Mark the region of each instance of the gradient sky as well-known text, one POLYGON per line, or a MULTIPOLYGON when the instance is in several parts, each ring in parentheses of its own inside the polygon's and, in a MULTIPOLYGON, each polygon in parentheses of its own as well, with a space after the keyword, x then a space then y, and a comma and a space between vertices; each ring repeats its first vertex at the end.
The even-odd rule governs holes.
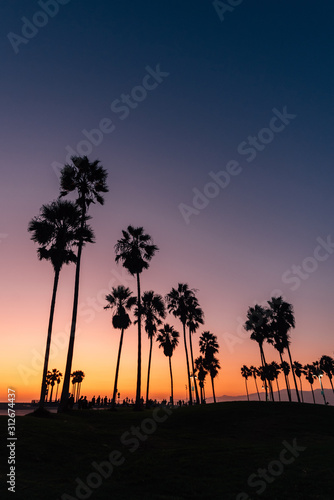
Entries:
MULTIPOLYGON (((205 325, 194 337, 194 346, 201 331, 210 330, 218 336, 222 369, 216 381, 216 395, 236 395, 245 392, 240 366, 261 363, 257 346, 241 329, 249 306, 269 300, 273 293, 281 293, 295 307, 296 327, 292 334, 292 354, 302 364, 314 361, 324 354, 333 355, 333 317, 334 249, 318 240, 334 241, 333 216, 333 64, 334 42, 332 33, 333 5, 329 0, 317 4, 308 0, 243 1, 220 16, 211 1, 64 1, 54 16, 35 14, 42 9, 37 2, 2 0, 0 7, 2 67, 1 119, 1 215, 0 234, 1 272, 1 331, 0 400, 7 400, 7 386, 16 388, 19 401, 38 399, 43 360, 53 277, 51 264, 37 261, 36 247, 26 231, 29 220, 38 213, 41 205, 57 198, 59 189, 58 172, 70 151, 87 153, 91 160, 99 159, 109 174, 105 205, 91 208, 97 244, 84 248, 77 335, 72 368, 84 370, 83 394, 111 395, 120 333, 112 330, 110 311, 102 310, 109 287, 124 284, 135 290, 135 281, 115 263, 114 246, 126 225, 143 226, 160 249, 148 270, 142 273, 142 290, 152 289, 163 296, 181 281, 198 290, 198 298, 205 314, 205 325), (234 159, 235 171, 226 187, 208 187, 212 174, 225 171, 234 159), (94 136, 95 145, 82 143, 87 133, 104 123, 108 119, 109 132, 94 136), (122 94, 138 96, 138 100, 131 99, 127 111, 118 111, 122 94), (158 67, 164 75, 155 87, 153 77, 144 77, 158 67), (182 203, 192 210, 197 209, 186 221, 179 208, 182 203), (215 195, 201 204, 194 190, 215 195), (139 87, 144 81, 153 88, 145 94, 139 87), (272 121, 285 109, 290 118, 272 121), (27 21, 46 26, 28 29, 27 21)), ((72 307, 74 266, 61 272, 53 335, 53 351, 49 366, 64 372, 72 307)), ((119 381, 121 396, 135 397, 136 330, 133 326, 125 334, 119 381)), ((155 344, 151 376, 151 397, 169 397, 168 361, 155 344)), ((184 398, 187 379, 182 341, 173 358, 176 398, 184 398)), ((146 381, 148 342, 143 334, 143 394, 146 381)), ((268 361, 279 359, 272 347, 265 345, 268 361)), ((170 316, 167 320, 180 330, 180 324, 170 316)))

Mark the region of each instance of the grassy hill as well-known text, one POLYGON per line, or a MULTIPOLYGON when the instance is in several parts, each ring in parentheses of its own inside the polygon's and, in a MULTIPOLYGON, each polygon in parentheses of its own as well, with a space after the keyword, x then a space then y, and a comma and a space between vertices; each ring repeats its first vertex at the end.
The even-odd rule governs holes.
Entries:
MULTIPOLYGON (((300 500, 311 499, 328 500, 334 498, 333 470, 334 448, 333 407, 292 403, 229 402, 196 407, 186 407, 173 410, 147 410, 137 413, 127 409, 116 411, 78 411, 63 415, 54 415, 46 420, 29 416, 16 418, 16 499, 53 500, 90 499, 170 500, 187 499, 252 500, 257 498, 274 500, 293 499, 300 500)), ((5 483, 9 465, 1 468, 1 498, 10 498, 5 483)), ((1 435, 6 435, 7 417, 0 417, 1 435)), ((1 448, 2 463, 6 465, 8 450, 4 444, 1 448)))

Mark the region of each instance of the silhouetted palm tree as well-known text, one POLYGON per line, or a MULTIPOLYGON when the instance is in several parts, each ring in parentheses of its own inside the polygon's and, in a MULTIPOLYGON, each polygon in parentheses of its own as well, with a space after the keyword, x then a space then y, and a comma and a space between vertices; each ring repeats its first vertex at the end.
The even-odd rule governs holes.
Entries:
MULTIPOLYGON (((189 328, 189 341, 191 358, 192 370, 193 376, 195 374, 195 370, 193 353, 192 344, 192 334, 196 332, 200 324, 203 324, 203 317, 204 315, 202 310, 199 306, 197 298, 194 296, 189 300, 188 313, 187 325, 189 328)), ((196 403, 199 404, 199 398, 196 380, 196 377, 194 376, 194 383, 196 398, 196 403)))
POLYGON ((204 386, 205 378, 208 372, 207 373, 206 367, 205 360, 203 356, 200 356, 195 359, 195 369, 194 374, 197 374, 198 379, 200 388, 201 403, 202 405, 205 400, 204 389, 204 386))
POLYGON ((304 374, 303 364, 302 366, 298 361, 294 361, 293 366, 296 377, 298 377, 300 382, 300 387, 302 402, 304 402, 302 387, 302 384, 301 375, 304 374))
POLYGON ((328 404, 327 403, 325 395, 325 392, 322 385, 321 379, 324 373, 320 365, 320 361, 317 361, 312 363, 313 365, 313 374, 314 378, 318 378, 321 389, 321 393, 323 397, 324 400, 324 404, 328 404))
MULTIPOLYGON (((152 355, 153 339, 157 331, 157 326, 163 324, 161 320, 165 318, 166 314, 164 301, 161 295, 155 294, 153 290, 145 292, 142 296, 142 303, 141 314, 145 321, 145 330, 148 335, 150 343, 148 366, 147 380, 146 397, 146 407, 149 407, 149 385, 150 379, 151 359, 152 355)), ((136 315, 138 318, 138 307, 136 311, 136 315)))
POLYGON ((261 401, 260 394, 258 389, 257 380, 258 370, 255 366, 251 365, 250 368, 252 375, 253 376, 259 401, 261 401))
MULTIPOLYGON (((74 203, 67 201, 61 201, 57 200, 48 205, 43 205, 39 216, 33 218, 30 222, 27 230, 32 233, 31 239, 39 245, 38 252, 38 256, 40 260, 44 259, 50 261, 54 270, 54 281, 49 320, 46 346, 40 396, 39 407, 42 408, 44 404, 47 386, 46 381, 51 341, 53 320, 59 279, 59 275, 63 265, 76 261, 76 257, 73 251, 73 245, 78 242, 80 224, 81 220, 80 211, 74 203)), ((92 239, 92 232, 90 236, 92 239)))
POLYGON ((289 397, 289 401, 291 402, 291 391, 289 379, 288 377, 291 369, 289 364, 285 361, 282 361, 280 365, 281 368, 285 377, 286 384, 288 397, 289 397))
POLYGON ((177 289, 173 288, 166 296, 166 300, 168 311, 170 312, 181 321, 183 329, 183 335, 186 358, 187 374, 188 378, 189 398, 189 403, 191 406, 192 402, 191 385, 190 376, 189 361, 186 337, 186 324, 188 320, 189 316, 189 311, 190 305, 193 301, 195 296, 194 294, 194 290, 189 288, 187 284, 183 284, 179 283, 177 289))
POLYGON ((61 372, 58 372, 58 376, 56 380, 57 385, 56 394, 55 401, 59 400, 58 399, 58 393, 59 385, 61 381, 62 376, 63 376, 61 372))
POLYGON ((320 359, 320 367, 325 374, 326 374, 329 379, 331 386, 332 389, 334 393, 334 390, 332 380, 334 373, 334 360, 331 356, 323 355, 320 359))
POLYGON ((55 385, 58 381, 59 379, 59 383, 62 376, 62 373, 58 371, 60 370, 55 369, 50 370, 52 371, 48 371, 47 376, 47 378, 51 386, 51 390, 49 400, 49 402, 52 402, 52 399, 53 389, 55 385))
POLYGON ((310 383, 313 399, 314 405, 315 403, 315 399, 313 387, 315 371, 314 373, 314 366, 310 364, 308 364, 304 366, 304 372, 306 380, 310 383))
MULTIPOLYGON (((270 338, 270 330, 268 320, 268 310, 259 305, 255 305, 254 307, 249 307, 247 314, 247 320, 244 326, 245 330, 251 332, 250 338, 258 343, 260 351, 261 363, 263 368, 267 365, 263 348, 263 343, 270 338)), ((266 396, 266 400, 268 400, 267 380, 265 376, 262 380, 264 381, 266 396)), ((272 384, 268 384, 272 395, 273 393, 271 385, 272 384)))
POLYGON ((130 311, 136 302, 136 298, 131 296, 133 294, 129 289, 121 285, 117 287, 113 287, 111 293, 106 296, 107 303, 109 304, 103 308, 113 310, 112 323, 114 328, 121 330, 116 369, 112 400, 112 408, 115 409, 119 370, 122 347, 123 341, 124 331, 130 326, 131 322, 129 315, 126 311, 130 311))
POLYGON ((287 349, 289 357, 291 369, 293 376, 296 391, 298 402, 300 402, 300 398, 296 379, 291 355, 289 330, 295 327, 295 319, 292 305, 284 301, 282 297, 272 297, 268 304, 269 304, 270 326, 276 345, 280 345, 283 349, 287 349))
POLYGON ((136 399, 134 408, 138 411, 141 407, 141 326, 142 307, 141 304, 140 275, 144 269, 148 269, 150 261, 158 249, 157 245, 154 245, 150 236, 144 233, 143 227, 138 227, 128 226, 127 230, 122 230, 123 238, 117 241, 115 246, 116 256, 116 262, 121 261, 123 265, 132 276, 136 276, 137 282, 137 298, 138 320, 138 350, 137 373, 136 399))
POLYGON ((81 235, 79 239, 76 266, 73 307, 69 344, 61 399, 58 412, 65 411, 68 406, 68 397, 73 355, 76 326, 79 292, 79 284, 81 260, 82 251, 85 241, 93 242, 93 239, 88 240, 84 238, 84 233, 87 217, 87 211, 91 204, 97 202, 102 205, 104 204, 104 197, 100 194, 108 192, 108 188, 106 184, 107 172, 100 164, 98 160, 91 163, 85 155, 84 157, 71 157, 72 165, 65 165, 61 172, 60 184, 61 188, 60 197, 65 196, 72 192, 76 191, 77 195, 76 203, 81 212, 81 235))
POLYGON ((75 385, 73 384, 77 384, 77 389, 76 394, 75 401, 78 402, 80 396, 81 388, 81 384, 85 376, 84 372, 80 370, 76 370, 71 374, 73 386, 75 385))
POLYGON ((274 379, 276 380, 277 389, 279 398, 279 401, 281 401, 280 391, 278 381, 278 377, 280 373, 281 369, 280 365, 277 362, 273 361, 272 361, 270 365, 274 379))
POLYGON ((168 325, 170 324, 165 324, 163 328, 159 330, 159 334, 156 339, 159 344, 159 348, 162 347, 164 351, 164 355, 169 358, 169 363, 171 383, 171 401, 172 407, 174 403, 173 398, 173 380, 172 371, 171 358, 175 349, 178 344, 179 340, 179 332, 175 331, 173 326, 168 325))
POLYGON ((208 331, 204 331, 201 336, 199 340, 200 352, 204 355, 205 367, 210 375, 212 386, 214 402, 216 403, 216 400, 214 388, 214 379, 217 375, 220 368, 221 368, 218 359, 214 355, 218 353, 219 347, 216 336, 208 331))
POLYGON ((241 368, 241 374, 244 379, 245 377, 245 381, 247 397, 247 398, 249 402, 249 395, 247 383, 248 378, 252 375, 252 370, 245 365, 244 364, 241 368))

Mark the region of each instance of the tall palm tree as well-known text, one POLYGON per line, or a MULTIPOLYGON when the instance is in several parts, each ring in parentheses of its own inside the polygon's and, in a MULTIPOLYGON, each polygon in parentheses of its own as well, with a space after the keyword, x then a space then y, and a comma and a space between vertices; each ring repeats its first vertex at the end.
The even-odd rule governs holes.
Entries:
MULTIPOLYGON (((150 375, 152 351, 153 343, 153 339, 157 331, 157 326, 161 325, 163 320, 166 316, 165 304, 161 295, 155 294, 153 290, 144 292, 142 296, 141 306, 141 315, 145 322, 145 330, 148 335, 149 340, 150 344, 149 352, 148 369, 147 377, 146 398, 146 407, 149 407, 149 389, 150 375)), ((135 312, 135 314, 138 318, 138 307, 135 312)))
POLYGON ((290 348, 290 340, 289 331, 291 328, 295 328, 295 319, 292 305, 284 301, 282 297, 273 297, 268 301, 269 307, 270 327, 272 332, 272 336, 274 337, 276 344, 280 345, 283 349, 287 349, 289 357, 291 369, 293 376, 298 402, 301 402, 297 385, 297 383, 293 365, 290 348))
POLYGON ((289 396, 289 400, 291 403, 291 390, 290 386, 289 377, 288 379, 291 370, 290 366, 286 361, 282 361, 280 365, 280 367, 284 375, 286 383, 288 398, 289 396))
MULTIPOLYGON (((249 307, 247 314, 247 320, 244 325, 244 329, 251 332, 250 338, 258 343, 260 351, 261 363, 263 368, 267 365, 265 356, 263 348, 264 341, 267 341, 270 337, 270 332, 268 320, 268 310, 260 305, 256 305, 253 307, 249 307)), ((264 381, 266 396, 266 400, 268 400, 268 394, 267 381, 266 377, 262 380, 264 381)), ((271 385, 272 384, 268 384, 272 395, 273 393, 271 385)))
POLYGON ((248 378, 252 375, 252 370, 245 365, 244 364, 241 368, 241 374, 244 379, 245 377, 245 381, 247 397, 247 398, 249 402, 249 395, 247 383, 248 378))
POLYGON ((302 364, 297 361, 294 361, 293 366, 296 377, 298 377, 300 382, 300 389, 302 401, 303 403, 304 401, 302 388, 302 384, 301 375, 304 374, 304 369, 302 364))
POLYGON ((278 377, 281 371, 281 367, 280 366, 277 362, 273 361, 272 361, 270 365, 273 376, 276 381, 277 391, 278 391, 279 401, 281 401, 280 391, 278 381, 278 377))
POLYGON ((217 337, 209 331, 206 331, 201 334, 199 341, 200 351, 204 356, 205 366, 207 370, 210 375, 212 385, 213 397, 216 404, 216 400, 214 388, 214 379, 217 375, 220 368, 221 368, 218 359, 214 356, 219 350, 219 346, 217 341, 217 337))
POLYGON ((171 402, 172 406, 174 405, 173 398, 173 378, 172 371, 171 358, 175 349, 179 342, 179 332, 175 331, 173 326, 168 325, 170 324, 165 324, 163 328, 159 330, 159 334, 156 339, 159 344, 159 348, 162 347, 164 351, 164 355, 169 358, 169 364, 171 383, 171 402))
POLYGON ((200 392, 201 400, 201 404, 203 404, 205 400, 204 390, 204 386, 205 378, 208 372, 207 371, 204 356, 200 356, 195 359, 195 372, 193 373, 197 373, 198 381, 199 379, 200 392))
MULTIPOLYGON (((29 222, 28 231, 32 234, 31 239, 39 245, 38 250, 38 256, 40 260, 46 260, 51 262, 54 270, 54 279, 52 296, 49 319, 46 345, 40 395, 39 408, 42 409, 44 404, 47 386, 46 381, 51 343, 52 329, 59 278, 59 275, 63 265, 76 261, 76 256, 73 250, 73 245, 77 244, 79 240, 79 232, 81 220, 81 216, 80 211, 74 203, 67 201, 63 201, 57 200, 48 205, 43 205, 39 216, 35 217, 29 222)), ((87 241, 93 238, 93 235, 86 226, 86 235, 87 241)))
POLYGON ((177 289, 173 288, 166 296, 166 300, 168 311, 170 312, 181 321, 183 329, 183 335, 184 345, 186 357, 186 361, 188 381, 189 395, 189 403, 191 406, 192 402, 191 386, 190 375, 189 360, 188 353, 186 335, 186 324, 188 320, 189 316, 189 308, 195 297, 194 292, 195 290, 189 288, 188 284, 183 284, 179 283, 177 289))
POLYGON ((329 379, 331 386, 332 389, 334 393, 334 390, 332 380, 334 373, 334 360, 331 356, 323 355, 320 359, 320 367, 325 374, 326 374, 329 379))
POLYGON ((196 403, 199 404, 199 397, 196 380, 195 373, 194 359, 193 355, 192 342, 192 334, 195 333, 199 326, 199 325, 204 323, 203 318, 204 317, 203 310, 199 306, 197 298, 194 295, 189 301, 188 310, 188 314, 187 325, 189 328, 189 342, 191 358, 192 370, 194 377, 194 383, 196 398, 196 403))
POLYGON ((254 379, 255 384, 258 396, 259 401, 261 401, 260 394, 258 388, 257 382, 258 370, 255 366, 251 365, 250 368, 252 375, 254 379))
MULTIPOLYGON (((68 405, 68 397, 73 355, 76 327, 79 292, 79 285, 81 261, 82 250, 85 243, 84 234, 84 230, 87 218, 87 213, 90 205, 97 203, 104 205, 104 199, 101 193, 109 192, 106 183, 107 175, 107 171, 101 166, 99 161, 90 162, 87 156, 79 157, 73 156, 71 159, 72 165, 67 164, 61 171, 60 185, 61 187, 60 197, 65 196, 75 191, 77 195, 76 203, 80 210, 81 214, 81 227, 82 233, 79 239, 76 266, 74 293, 71 328, 65 372, 60 404, 57 412, 67 411, 68 405)), ((91 238, 90 242, 94 242, 91 238)))
POLYGON ((120 362, 123 341, 124 331, 130 326, 131 322, 128 312, 136 303, 136 298, 132 296, 130 289, 121 285, 117 287, 113 287, 111 293, 106 296, 107 303, 109 304, 103 308, 113 310, 112 323, 114 328, 122 330, 121 331, 116 368, 112 400, 112 409, 115 408, 116 401, 118 378, 120 362))
POLYGON ((61 380, 62 376, 63 376, 61 372, 58 372, 58 376, 56 380, 57 385, 56 394, 55 400, 57 403, 58 399, 58 393, 59 387, 61 380))
POLYGON ((121 261, 123 265, 132 276, 136 276, 137 282, 137 299, 138 321, 138 350, 137 373, 136 399, 135 404, 135 409, 139 410, 141 406, 141 325, 142 307, 141 302, 140 279, 140 275, 144 269, 148 269, 149 263, 159 248, 153 243, 150 235, 144 233, 143 227, 138 227, 128 226, 127 230, 122 230, 123 236, 115 245, 116 257, 116 262, 121 261))
POLYGON ((315 403, 315 399, 313 387, 315 371, 314 373, 314 366, 310 364, 308 364, 304 366, 304 372, 306 380, 310 383, 313 399, 314 405, 315 403))

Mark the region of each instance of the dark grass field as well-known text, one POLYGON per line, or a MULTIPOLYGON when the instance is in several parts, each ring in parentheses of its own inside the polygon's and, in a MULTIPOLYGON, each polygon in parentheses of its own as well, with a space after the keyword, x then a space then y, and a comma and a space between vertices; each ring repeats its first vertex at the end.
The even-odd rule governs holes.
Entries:
MULTIPOLYGON (((16 494, 8 492, 6 482, 8 449, 4 440, 1 449, 1 498, 44 500, 97 499, 165 500, 187 499, 248 500, 252 499, 288 500, 321 499, 332 500, 334 496, 334 446, 333 407, 292 403, 231 402, 197 407, 186 407, 173 410, 169 416, 162 408, 154 414, 157 422, 153 418, 152 409, 136 413, 125 408, 115 412, 103 411, 77 411, 64 415, 55 415, 46 419, 28 416, 16 418, 16 494), (110 458, 115 462, 113 466, 104 464, 98 473, 96 467, 110 458), (282 452, 287 444, 291 446, 295 443, 295 451, 282 452), (258 469, 264 469, 265 478, 257 478, 258 469), (138 427, 140 433, 137 438, 133 434, 138 427)), ((1 435, 7 437, 7 417, 0 417, 1 435)))

